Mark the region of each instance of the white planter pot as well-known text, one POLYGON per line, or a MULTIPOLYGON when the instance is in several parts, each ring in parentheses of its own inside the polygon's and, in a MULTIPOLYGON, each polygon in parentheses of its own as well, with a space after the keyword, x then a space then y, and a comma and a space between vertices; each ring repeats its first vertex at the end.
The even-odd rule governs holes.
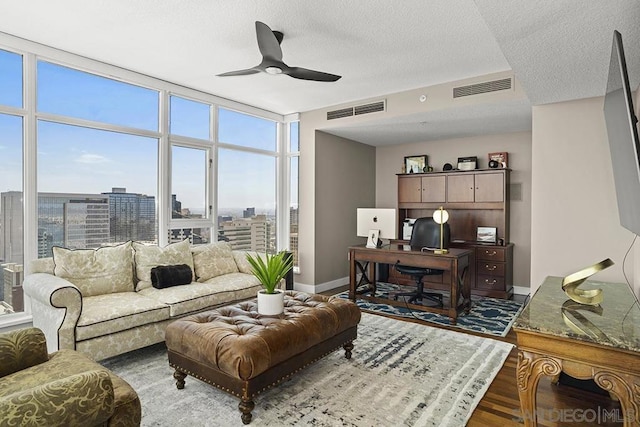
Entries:
POLYGON ((284 292, 280 290, 276 290, 276 293, 272 294, 265 293, 265 290, 259 290, 257 296, 258 313, 264 315, 278 315, 283 313, 284 309, 284 292))

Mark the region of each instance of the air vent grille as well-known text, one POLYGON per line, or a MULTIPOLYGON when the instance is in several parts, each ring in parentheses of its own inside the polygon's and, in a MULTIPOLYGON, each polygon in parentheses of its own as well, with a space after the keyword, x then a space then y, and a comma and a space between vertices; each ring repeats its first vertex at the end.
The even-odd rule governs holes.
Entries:
POLYGON ((386 110, 386 104, 385 100, 381 100, 373 103, 365 104, 360 105, 327 112, 327 120, 330 120, 366 114, 377 112, 381 112, 386 110))
POLYGON ((353 107, 348 107, 350 108, 346 108, 327 112, 327 120, 331 120, 340 118, 349 117, 354 115, 353 107))
POLYGON ((359 115, 371 113, 376 112, 380 112, 385 110, 385 102, 383 101, 367 104, 354 107, 355 115, 359 115))
POLYGON ((453 98, 456 98, 492 92, 510 89, 512 88, 512 77, 503 79, 492 81, 454 88, 453 91, 453 98))

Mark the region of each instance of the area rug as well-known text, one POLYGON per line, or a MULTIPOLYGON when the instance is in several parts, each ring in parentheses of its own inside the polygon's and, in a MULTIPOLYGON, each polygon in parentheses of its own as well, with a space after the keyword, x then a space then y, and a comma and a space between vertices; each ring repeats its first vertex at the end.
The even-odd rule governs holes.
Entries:
MULTIPOLYGON (((409 318, 470 331, 505 337, 523 307, 522 303, 510 300, 485 297, 472 296, 472 308, 468 314, 460 313, 456 325, 450 325, 448 316, 424 311, 416 310, 401 306, 402 302, 402 296, 396 304, 401 305, 382 304, 374 303, 361 299, 357 299, 358 306, 363 310, 374 313, 388 314, 404 318, 409 318)), ((382 282, 377 285, 376 297, 387 298, 400 291, 415 290, 415 287, 405 287, 382 282)), ((343 292, 337 295, 342 298, 348 299, 348 292, 343 292)), ((445 292, 445 305, 449 294, 445 292)))
MULTIPOLYGON (((257 396, 251 426, 397 426, 464 426, 495 376, 502 366, 513 346, 500 341, 371 314, 363 313, 352 358, 346 360, 342 348, 297 373, 289 380, 257 396)), ((239 399, 191 377, 187 377, 185 389, 178 390, 172 377, 173 371, 169 366, 164 345, 160 344, 105 360, 101 363, 126 380, 137 391, 142 403, 142 426, 170 426, 185 425, 191 427, 242 426, 238 407, 239 399)))

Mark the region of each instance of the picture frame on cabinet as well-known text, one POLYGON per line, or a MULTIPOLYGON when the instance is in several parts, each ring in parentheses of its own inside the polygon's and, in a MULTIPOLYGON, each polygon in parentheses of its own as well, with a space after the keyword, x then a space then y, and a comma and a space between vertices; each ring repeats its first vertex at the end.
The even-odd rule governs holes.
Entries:
POLYGON ((405 173, 422 173, 427 172, 428 160, 428 155, 416 155, 414 156, 405 156, 404 159, 405 173))
POLYGON ((498 163, 498 168, 504 168, 504 169, 508 168, 508 153, 506 152, 495 152, 493 153, 489 153, 488 156, 488 161, 491 162, 492 160, 498 163))
POLYGON ((497 227, 491 227, 477 226, 477 235, 476 240, 480 243, 493 244, 497 244, 497 227))

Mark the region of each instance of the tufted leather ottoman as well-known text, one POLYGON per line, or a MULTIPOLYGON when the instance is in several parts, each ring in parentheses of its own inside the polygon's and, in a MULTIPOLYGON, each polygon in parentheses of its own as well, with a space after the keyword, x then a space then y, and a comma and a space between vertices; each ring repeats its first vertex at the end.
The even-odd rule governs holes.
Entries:
POLYGON ((345 350, 346 359, 350 359, 354 340, 357 336, 357 327, 361 316, 360 309, 350 300, 292 291, 287 291, 285 297, 285 312, 279 316, 265 316, 258 314, 256 299, 181 318, 167 326, 166 335, 169 363, 175 370, 174 376, 178 389, 183 389, 187 374, 200 379, 240 398, 241 418, 244 424, 250 423, 254 406, 254 396, 286 379, 296 372, 342 346, 345 350))

